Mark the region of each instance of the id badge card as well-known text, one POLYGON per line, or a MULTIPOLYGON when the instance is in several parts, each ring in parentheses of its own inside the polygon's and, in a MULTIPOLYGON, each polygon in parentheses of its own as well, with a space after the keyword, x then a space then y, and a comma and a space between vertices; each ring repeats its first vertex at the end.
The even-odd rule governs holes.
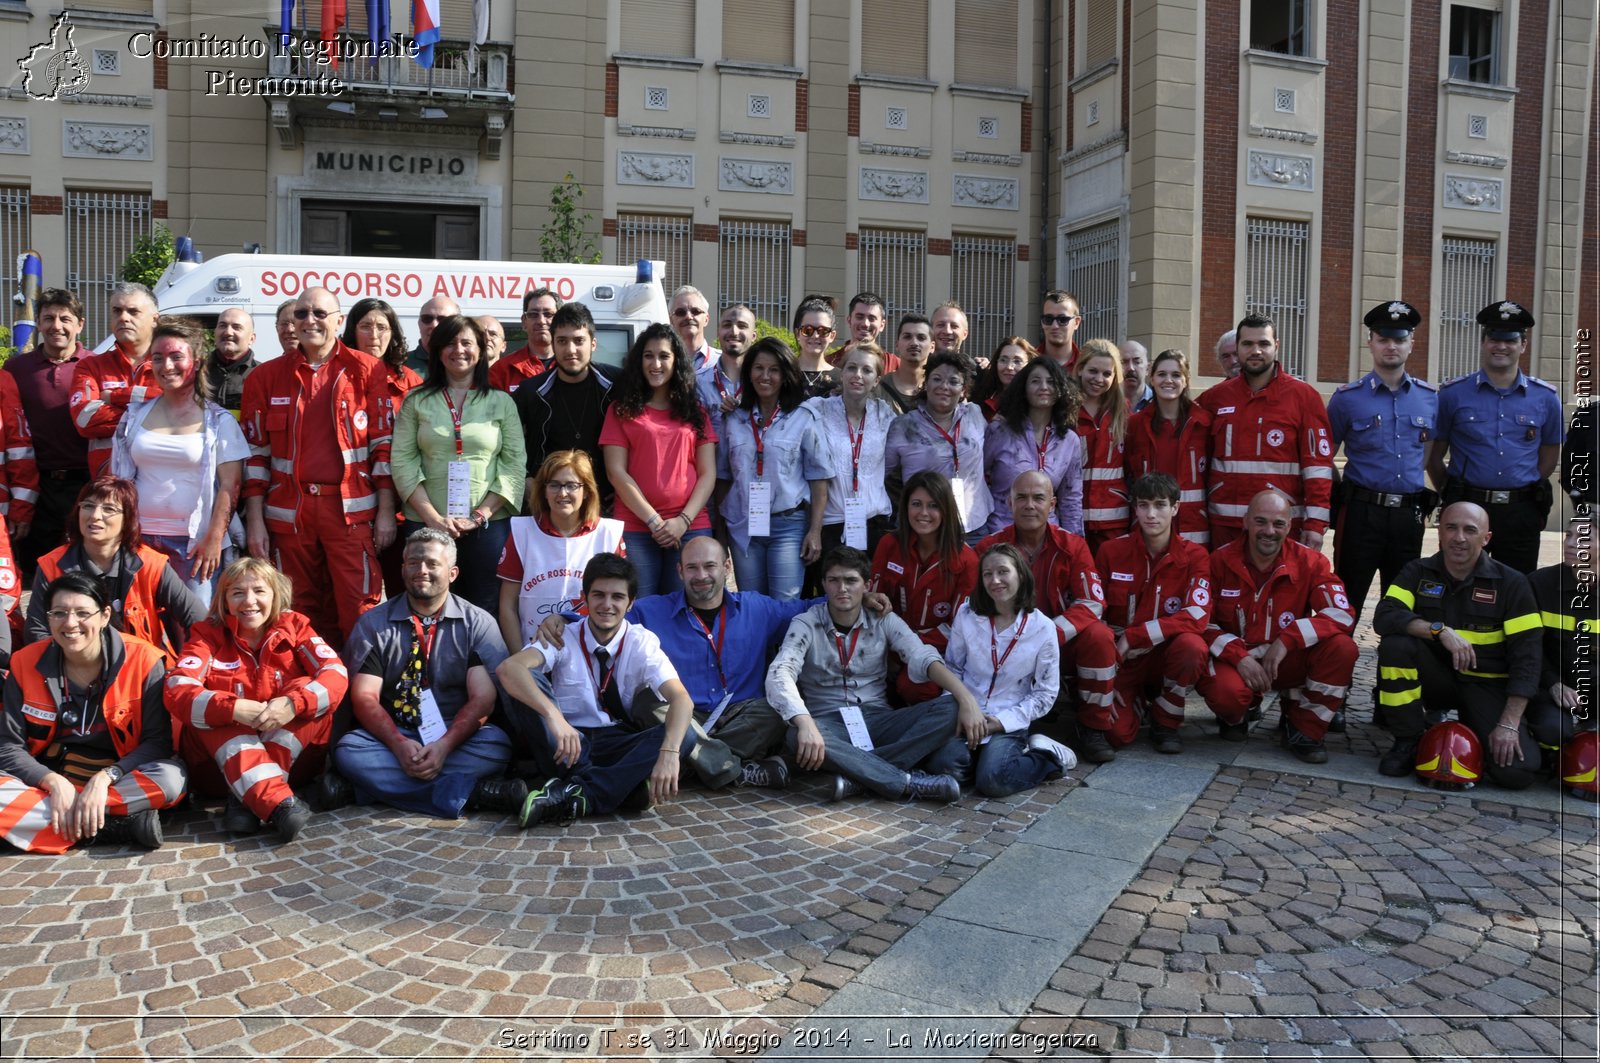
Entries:
POLYGON ((771 535, 770 528, 772 489, 771 483, 757 480, 748 484, 748 534, 752 537, 767 537, 771 535))
POLYGON ((868 547, 866 501, 858 496, 844 499, 844 543, 857 550, 866 551, 868 547))
POLYGON ((723 697, 708 715, 702 727, 708 735, 712 731, 731 702, 731 692, 725 693, 723 697))
POLYGON ((435 697, 431 689, 425 689, 420 692, 419 703, 420 724, 418 729, 420 739, 424 745, 430 745, 444 737, 447 730, 435 697))
POLYGON ((470 491, 471 487, 471 468, 469 462, 458 460, 449 462, 447 470, 447 516, 451 518, 464 518, 469 516, 471 505, 470 491))
POLYGON ((840 713, 853 746, 862 751, 872 751, 874 746, 860 707, 855 705, 845 705, 840 708, 840 713))
POLYGON ((952 479, 951 486, 957 505, 963 531, 967 530, 967 517, 971 507, 971 503, 967 481, 965 477, 957 476, 952 479))

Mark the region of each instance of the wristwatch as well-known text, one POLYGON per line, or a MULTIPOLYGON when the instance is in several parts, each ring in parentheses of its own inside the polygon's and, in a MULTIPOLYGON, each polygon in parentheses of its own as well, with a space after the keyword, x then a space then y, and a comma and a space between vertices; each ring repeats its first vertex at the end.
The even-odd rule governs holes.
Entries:
POLYGON ((111 785, 115 785, 123 778, 124 774, 122 770, 114 764, 101 769, 101 770, 107 777, 111 785))
POLYGON ((1445 626, 1443 622, 1439 621, 1434 621, 1429 626, 1429 633, 1433 640, 1438 641, 1441 637, 1445 626))

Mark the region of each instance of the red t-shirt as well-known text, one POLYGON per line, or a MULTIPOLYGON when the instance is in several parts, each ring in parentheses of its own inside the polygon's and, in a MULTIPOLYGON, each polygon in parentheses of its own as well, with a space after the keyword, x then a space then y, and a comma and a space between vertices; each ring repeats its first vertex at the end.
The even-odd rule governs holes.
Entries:
MULTIPOLYGON (((607 411, 599 440, 601 447, 620 446, 628 449, 627 471, 658 515, 665 519, 679 515, 698 483, 696 452, 699 445, 717 443, 717 438, 708 416, 704 423, 704 438, 698 438, 692 426, 673 417, 671 412, 646 406, 638 417, 620 418, 613 407, 607 411)), ((649 532, 648 525, 619 498, 614 512, 628 532, 649 532)), ((690 530, 711 528, 707 507, 703 507, 690 526, 690 530)))

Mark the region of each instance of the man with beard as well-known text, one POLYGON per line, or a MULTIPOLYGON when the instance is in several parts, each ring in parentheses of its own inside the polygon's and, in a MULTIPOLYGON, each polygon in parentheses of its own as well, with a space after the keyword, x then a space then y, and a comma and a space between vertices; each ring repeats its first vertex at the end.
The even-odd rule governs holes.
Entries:
POLYGON ((147 355, 158 316, 157 302, 148 288, 141 284, 124 282, 112 286, 109 309, 115 340, 113 348, 104 353, 83 358, 76 367, 69 404, 78 433, 89 441, 87 451, 90 479, 100 476, 109 461, 114 433, 129 405, 159 393, 147 355))
POLYGON ((488 722, 499 698, 491 673, 507 656, 494 618, 449 591, 456 572, 454 540, 436 530, 422 527, 407 539, 402 570, 406 591, 364 614, 345 648, 345 662, 350 675, 350 702, 357 727, 338 740, 332 755, 339 776, 323 780, 324 793, 349 785, 359 803, 381 802, 409 811, 450 819, 474 808, 514 812, 528 794, 524 782, 498 778, 511 758, 511 740, 504 731, 488 722))
POLYGON ((745 353, 756 339, 756 319, 753 311, 745 304, 733 304, 724 310, 719 321, 718 334, 721 345, 720 356, 696 372, 696 386, 701 403, 708 412, 717 438, 722 439, 723 422, 725 415, 738 407, 742 362, 745 353))
POLYGON ((1386 776, 1404 777, 1415 771, 1417 750, 1431 717, 1442 718, 1453 709, 1485 748, 1484 767, 1490 780, 1507 789, 1523 789, 1538 779, 1542 756, 1525 716, 1531 700, 1540 694, 1542 625, 1539 608, 1525 576, 1485 552, 1491 533, 1488 513, 1475 503, 1459 502, 1447 506, 1439 519, 1439 553, 1408 563, 1387 590, 1376 611, 1373 627, 1381 638, 1378 652, 1381 723, 1394 735, 1394 746, 1380 758, 1379 771, 1386 776))
POLYGON ((1074 338, 1082 323, 1081 309, 1076 298, 1065 290, 1053 290, 1046 293, 1043 300, 1041 316, 1042 334, 1041 355, 1055 360, 1070 376, 1080 352, 1074 338))
MULTIPOLYGON (((560 450, 583 450, 592 461, 603 513, 611 513, 613 497, 600 449, 599 438, 612 381, 591 365, 596 345, 596 327, 589 309, 580 302, 569 302, 556 310, 550 323, 554 356, 552 370, 525 387, 520 387, 514 396, 525 435, 528 459, 527 474, 529 491, 545 457, 560 450)), ((512 355, 497 364, 506 365, 512 355)))
POLYGON ((897 415, 907 413, 919 406, 923 401, 924 367, 931 354, 933 345, 930 323, 922 314, 907 314, 900 321, 895 345, 896 367, 886 372, 879 382, 879 396, 889 403, 897 415))
POLYGON ((1289 501, 1293 523, 1290 533, 1313 550, 1319 549, 1330 518, 1333 475, 1332 446, 1325 404, 1316 389, 1291 375, 1281 367, 1274 322, 1253 313, 1239 321, 1236 331, 1242 369, 1240 376, 1208 389, 1198 401, 1213 417, 1210 430, 1211 454, 1207 491, 1212 546, 1214 550, 1241 536, 1249 503, 1258 493, 1270 489, 1281 491, 1289 501))
POLYGON ((252 318, 246 309, 231 306, 220 314, 214 332, 214 346, 205 363, 206 371, 210 384, 212 401, 238 415, 241 405, 245 376, 259 364, 252 350, 255 336, 252 318))
POLYGON ((1212 659, 1196 688, 1219 720, 1223 740, 1245 742, 1248 733, 1247 714, 1268 691, 1279 691, 1284 722, 1283 743, 1301 762, 1324 763, 1328 759, 1322 737, 1346 695, 1359 649, 1350 635, 1355 624, 1344 589, 1324 555, 1291 539, 1292 507, 1286 495, 1270 489, 1255 496, 1247 508, 1243 536, 1215 551, 1210 559, 1212 614, 1205 636, 1212 659))
POLYGON ((1119 352, 1124 372, 1123 386, 1129 415, 1138 412, 1155 400, 1153 390, 1148 382, 1149 370, 1149 349, 1139 341, 1130 339, 1119 344, 1119 352))
POLYGON ((516 395, 524 381, 546 373, 554 354, 553 346, 555 316, 563 304, 559 297, 548 287, 540 287, 527 292, 523 299, 522 324, 528 340, 524 346, 505 355, 491 365, 489 379, 491 386, 516 395))

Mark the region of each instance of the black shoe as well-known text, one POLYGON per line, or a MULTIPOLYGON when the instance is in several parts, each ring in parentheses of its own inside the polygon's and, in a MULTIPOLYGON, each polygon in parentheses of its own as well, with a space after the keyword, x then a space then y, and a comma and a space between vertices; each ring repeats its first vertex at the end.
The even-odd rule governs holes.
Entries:
POLYGON ((165 840, 158 813, 152 809, 126 816, 107 816, 104 825, 92 840, 94 844, 111 844, 132 845, 151 850, 159 849, 165 840))
POLYGON ((353 803, 355 795, 353 785, 346 779, 330 764, 317 782, 317 801, 322 811, 333 811, 353 803))
POLYGON ((790 776, 788 766, 783 758, 775 756, 755 761, 745 762, 740 775, 735 781, 735 787, 759 787, 785 790, 789 787, 790 776))
POLYGON ((948 804, 959 800, 961 795, 960 785, 956 777, 946 774, 932 774, 916 771, 909 773, 907 797, 914 800, 923 800, 934 801, 948 804))
POLYGON ((1309 739, 1291 725, 1285 732, 1282 743, 1290 752, 1303 762, 1313 764, 1327 763, 1328 758, 1326 750, 1321 741, 1309 739))
POLYGON ((1254 723, 1260 721, 1263 716, 1263 710, 1261 702, 1258 700, 1248 709, 1245 719, 1245 724, 1254 723))
POLYGON ((281 802, 273 811, 268 822, 284 842, 293 842, 308 823, 312 814, 308 806, 294 797, 290 797, 281 802))
POLYGON ((1418 739, 1396 739, 1390 750, 1381 757, 1378 769, 1381 774, 1388 777, 1404 777, 1414 773, 1416 764, 1416 755, 1419 743, 1418 739))
POLYGON ((1158 753, 1170 755, 1182 754, 1183 750, 1183 745, 1178 729, 1159 725, 1152 724, 1150 732, 1150 738, 1152 746, 1158 753))
POLYGON ((615 812, 620 815, 638 815, 649 811, 654 806, 648 779, 638 784, 617 806, 615 812))
POLYGON ((223 816, 223 829, 234 834, 253 834, 259 831, 262 825, 260 819, 252 812, 236 797, 230 794, 223 816))
POLYGON ((830 800, 835 803, 840 802, 862 793, 863 789, 860 785, 842 775, 837 775, 835 779, 830 800))
POLYGON ((1218 736, 1224 741, 1241 743, 1247 741, 1249 733, 1249 719, 1233 724, 1219 721, 1218 736))
POLYGON ((528 786, 522 779, 501 777, 480 779, 469 797, 465 807, 467 811, 480 810, 502 812, 518 812, 528 797, 528 786))
POLYGON ((1097 765, 1115 761, 1116 755, 1103 731, 1085 727, 1082 730, 1079 747, 1083 760, 1097 765))
POLYGON ((1327 733, 1343 734, 1347 732, 1347 723, 1345 713, 1341 710, 1334 713, 1332 718, 1329 723, 1327 729, 1327 733))
POLYGON ((530 792, 522 804, 518 818, 519 826, 525 829, 549 822, 564 826, 585 815, 588 809, 587 801, 580 785, 553 778, 538 790, 530 792))

